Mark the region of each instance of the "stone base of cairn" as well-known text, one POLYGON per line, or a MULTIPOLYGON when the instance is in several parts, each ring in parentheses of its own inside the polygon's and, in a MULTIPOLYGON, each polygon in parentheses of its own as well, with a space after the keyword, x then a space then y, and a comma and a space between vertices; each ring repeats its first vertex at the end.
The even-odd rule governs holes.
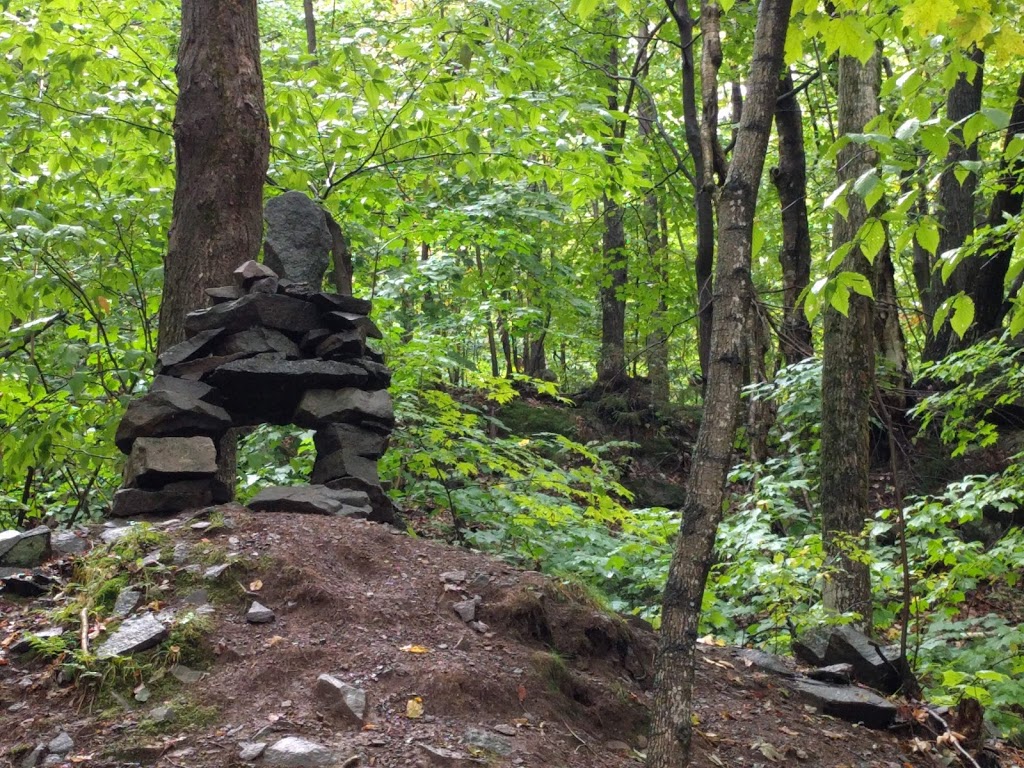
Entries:
POLYGON ((115 435, 118 448, 128 456, 122 488, 114 495, 112 515, 168 514, 230 500, 233 489, 217 476, 218 445, 229 429, 265 424, 292 425, 314 430, 317 455, 309 485, 298 489, 270 488, 260 493, 249 506, 267 511, 295 508, 318 513, 354 515, 382 522, 399 523, 397 512, 380 486, 376 462, 384 454, 394 422, 393 405, 387 389, 391 375, 380 354, 368 347, 367 340, 382 336, 370 317, 370 301, 324 292, 282 278, 264 265, 249 260, 235 271, 236 285, 206 290, 216 304, 186 316, 186 340, 160 354, 151 390, 131 403, 115 435))

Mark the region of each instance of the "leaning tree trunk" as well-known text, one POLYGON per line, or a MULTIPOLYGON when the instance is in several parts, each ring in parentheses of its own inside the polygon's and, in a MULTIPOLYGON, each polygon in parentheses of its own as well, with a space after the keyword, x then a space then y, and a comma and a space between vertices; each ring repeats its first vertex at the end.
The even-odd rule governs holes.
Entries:
MULTIPOLYGON (((174 123, 176 179, 168 250, 164 260, 164 286, 159 318, 158 350, 162 351, 185 339, 185 314, 206 305, 205 288, 232 283, 232 270, 244 261, 257 258, 263 238, 262 191, 269 159, 269 132, 263 92, 256 0, 182 0, 182 25, 177 68, 179 92, 174 123)), ((235 482, 236 433, 232 429, 218 444, 218 477, 233 494, 235 482)))
POLYGON ((245 260, 256 258, 262 242, 262 191, 269 158, 269 131, 265 109, 255 0, 183 0, 181 37, 177 69, 179 92, 174 123, 176 155, 176 181, 168 250, 164 262, 164 286, 160 314, 159 347, 161 351, 183 340, 185 314, 206 305, 205 288, 232 283, 232 270, 245 260))
MULTIPOLYGON (((822 526, 829 568, 824 591, 825 608, 838 613, 855 612, 861 615, 861 626, 871 627, 870 579, 867 565, 857 555, 860 548, 860 535, 868 514, 869 416, 871 399, 874 392, 874 348, 872 299, 851 292, 846 316, 831 307, 825 308, 822 383, 821 484, 822 526)), ((840 135, 863 133, 866 125, 878 114, 881 56, 878 51, 864 64, 852 56, 841 56, 839 67, 838 119, 840 135)), ((847 195, 848 215, 837 215, 833 224, 833 248, 854 243, 839 268, 842 272, 856 272, 871 281, 873 269, 857 243, 858 233, 870 215, 862 198, 851 191, 847 195)), ((876 166, 878 154, 867 145, 850 142, 837 156, 839 183, 854 181, 876 166)))
POLYGON ((744 336, 753 299, 751 276, 752 235, 757 198, 771 126, 792 0, 762 0, 759 7, 748 86, 748 94, 729 172, 721 193, 719 207, 720 232, 710 364, 702 422, 692 459, 680 532, 676 544, 664 592, 660 641, 655 669, 651 735, 646 766, 650 768, 680 768, 688 763, 693 729, 691 718, 696 639, 704 586, 713 558, 713 545, 721 517, 732 447, 742 409, 741 400, 746 342, 744 336))
POLYGON ((779 195, 783 235, 779 258, 783 276, 783 321, 780 333, 780 349, 787 366, 813 355, 811 327, 798 304, 800 296, 809 283, 811 260, 810 240, 806 199, 806 163, 801 110, 797 98, 791 73, 787 70, 780 80, 780 94, 776 105, 775 120, 779 145, 779 162, 770 175, 779 195))

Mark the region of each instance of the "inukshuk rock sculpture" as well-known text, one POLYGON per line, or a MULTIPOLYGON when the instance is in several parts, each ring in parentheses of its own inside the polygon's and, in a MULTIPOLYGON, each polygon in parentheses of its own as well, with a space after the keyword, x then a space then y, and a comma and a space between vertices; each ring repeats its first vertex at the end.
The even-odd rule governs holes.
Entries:
POLYGON ((264 489, 248 506, 260 511, 300 511, 359 516, 382 522, 398 522, 397 513, 380 487, 376 461, 384 454, 394 422, 392 402, 387 390, 391 375, 380 354, 367 347, 367 338, 382 338, 370 316, 370 301, 321 291, 310 285, 285 279, 263 264, 249 260, 235 271, 236 285, 207 289, 214 306, 188 314, 185 325, 188 339, 159 355, 155 379, 148 393, 130 403, 116 434, 116 446, 128 456, 123 486, 114 496, 112 515, 167 514, 229 500, 233 490, 217 479, 217 443, 229 428, 265 424, 291 424, 315 430, 316 459, 308 487, 264 489))

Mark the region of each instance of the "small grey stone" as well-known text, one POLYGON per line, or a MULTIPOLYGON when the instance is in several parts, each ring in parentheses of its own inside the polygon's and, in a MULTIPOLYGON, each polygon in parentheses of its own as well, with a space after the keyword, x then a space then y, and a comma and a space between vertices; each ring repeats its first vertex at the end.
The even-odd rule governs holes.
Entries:
POLYGON ((47 748, 51 754, 64 755, 70 752, 74 747, 74 741, 67 732, 62 731, 48 743, 47 748))
POLYGON ((464 737, 465 742, 470 745, 505 757, 513 751, 513 745, 508 739, 480 729, 470 728, 465 732, 464 737))
POLYGON ((45 745, 38 745, 29 752, 21 762, 21 768, 36 768, 40 763, 46 750, 45 745))
POLYGON ((489 629, 488 625, 481 621, 474 621, 468 622, 468 626, 469 626, 476 631, 481 634, 486 633, 489 629))
POLYGON ((41 764, 42 768, 56 768, 64 763, 64 757, 60 755, 51 754, 46 756, 41 764))
POLYGON ((459 617, 463 621, 467 623, 474 621, 476 616, 476 608, 477 604, 475 600, 463 600, 452 605, 453 610, 459 617))
POLYGON ((260 603, 254 600, 246 615, 246 622, 254 624, 269 623, 275 621, 275 615, 273 611, 260 603))
POLYGON ((267 748, 263 755, 264 764, 281 768, 327 768, 335 763, 333 753, 323 745, 296 737, 286 737, 267 748))
POLYGON ((167 628, 151 614, 147 613, 137 618, 127 620, 97 649, 97 657, 103 659, 115 656, 137 652, 154 646, 167 636, 167 628))
POLYGON ((191 544, 184 541, 179 541, 174 545, 172 557, 172 563, 175 565, 183 565, 187 562, 191 548, 191 544))
POLYGON ((207 568, 204 572, 204 578, 206 579, 213 580, 218 578, 230 568, 230 563, 225 563, 207 568))
POLYGON ((446 768, 461 768, 461 766, 476 765, 483 765, 485 761, 473 758, 465 753, 420 743, 418 746, 425 752, 432 764, 446 768))
POLYGON ((131 526, 123 526, 119 527, 115 527, 107 528, 99 535, 102 542, 109 545, 114 543, 129 533, 131 529, 131 526))
POLYGON ((443 572, 440 576, 441 581, 448 584, 457 584, 463 582, 465 582, 468 577, 468 572, 463 570, 458 570, 454 571, 443 572))
POLYGON ((149 714, 149 719, 157 723, 164 723, 174 721, 176 714, 172 707, 165 705, 153 708, 149 714))
POLYGON ((51 544, 53 551, 61 555, 78 554, 86 552, 90 548, 90 544, 87 538, 78 535, 72 531, 54 531, 51 537, 51 544))
POLYGON ((267 746, 267 742, 247 742, 243 741, 238 744, 240 750, 238 756, 241 761, 248 762, 254 761, 260 757, 265 751, 267 746))
POLYGON ((365 714, 366 704, 366 693, 361 689, 348 684, 330 675, 323 674, 318 677, 315 690, 318 698, 330 711, 341 716, 356 725, 362 725, 365 714))
POLYGON ((59 637, 64 633, 64 628, 59 626, 47 628, 33 632, 25 632, 18 641, 12 644, 9 649, 12 654, 21 654, 29 652, 32 646, 31 639, 34 638, 47 639, 59 637))
POLYGON ((515 727, 507 724, 499 724, 494 726, 493 725, 493 730, 504 735, 512 737, 517 735, 518 731, 515 727))
POLYGON ((185 603, 198 606, 206 606, 209 602, 209 597, 208 592, 204 589, 197 589, 187 595, 184 599, 185 603))
POLYGON ((184 665, 178 664, 171 666, 169 671, 178 681, 184 684, 193 684, 198 682, 206 676, 205 672, 194 670, 184 665))
POLYGON ((125 618, 135 610, 143 596, 142 591, 136 588, 124 588, 118 593, 112 613, 114 617, 121 618, 125 618))
POLYGON ((269 278, 278 278, 278 274, 271 268, 254 260, 248 260, 235 269, 233 273, 236 284, 244 290, 248 290, 251 286, 255 282, 269 278))

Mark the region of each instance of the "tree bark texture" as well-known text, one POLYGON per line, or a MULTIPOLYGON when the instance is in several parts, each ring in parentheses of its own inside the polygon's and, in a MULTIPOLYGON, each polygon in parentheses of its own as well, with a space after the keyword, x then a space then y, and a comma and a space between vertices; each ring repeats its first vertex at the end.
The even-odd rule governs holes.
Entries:
MULTIPOLYGON (((979 160, 978 142, 964 147, 959 125, 951 130, 953 140, 945 160, 945 167, 940 177, 938 195, 938 212, 940 235, 936 256, 931 265, 930 284, 927 297, 922 297, 925 311, 927 340, 922 355, 922 360, 931 361, 941 359, 949 351, 954 334, 948 322, 938 329, 932 329, 932 319, 941 304, 950 297, 966 289, 976 277, 980 258, 973 256, 963 259, 947 279, 943 282, 941 256, 947 251, 961 247, 974 230, 975 220, 975 200, 978 178, 976 173, 970 171, 961 183, 954 172, 963 170, 961 162, 979 160)), ((956 125, 980 110, 983 90, 983 53, 976 48, 968 59, 975 65, 974 71, 961 73, 949 94, 947 105, 947 118, 956 125)))
POLYGON ((783 320, 780 338, 780 349, 786 364, 794 364, 813 354, 811 329, 805 315, 798 305, 798 299, 809 283, 811 262, 810 240, 806 199, 806 164, 801 109, 795 93, 792 75, 787 69, 780 81, 780 94, 776 104, 775 121, 779 146, 779 164, 769 173, 779 195, 783 235, 783 241, 779 256, 783 277, 783 320))
POLYGON ((679 32, 682 61, 681 67, 683 120, 686 144, 694 163, 696 248, 694 268, 698 295, 698 350, 702 376, 708 376, 713 314, 712 295, 715 249, 714 187, 703 184, 707 174, 704 162, 713 163, 713 159, 706 160, 703 152, 702 129, 696 105, 696 83, 693 51, 694 39, 694 24, 689 5, 685 0, 666 0, 679 32))
MULTIPOLYGON (((844 316, 829 305, 824 312, 824 336, 822 385, 821 482, 822 527, 828 566, 823 598, 827 609, 838 613, 855 612, 864 617, 860 626, 871 626, 870 580, 867 565, 858 561, 859 537, 868 514, 869 432, 870 403, 874 392, 874 346, 872 300, 851 292, 848 314, 844 316)), ((877 52, 864 64, 850 55, 841 57, 839 64, 838 120, 840 135, 863 132, 866 125, 878 114, 881 55, 877 52)), ((851 142, 841 150, 837 158, 839 182, 852 182, 877 164, 877 153, 868 145, 851 142)), ((834 249, 854 241, 869 214, 861 197, 851 192, 847 194, 848 216, 837 215, 833 224, 834 249)), ((839 270, 859 273, 871 280, 874 270, 856 243, 844 259, 839 270)))
POLYGON ((646 764, 648 768, 680 768, 689 762, 692 732, 692 693, 697 632, 705 580, 713 559, 713 547, 721 515, 734 438, 742 411, 741 398, 747 343, 745 337, 753 300, 751 276, 752 233, 757 199, 774 109, 792 0, 763 0, 759 5, 746 102, 732 161, 719 201, 719 253, 715 285, 715 307, 710 364, 702 423, 693 454, 682 521, 665 588, 659 649, 655 669, 651 736, 646 764))
POLYGON ((303 0, 305 26, 307 41, 307 52, 312 55, 316 53, 317 46, 316 29, 316 24, 313 4, 313 0, 303 0))
POLYGON ((179 92, 174 123, 176 155, 176 183, 168 250, 164 262, 164 282, 158 346, 161 351, 183 340, 185 314, 206 305, 205 288, 232 283, 232 271, 242 262, 257 257, 263 239, 262 194, 269 156, 269 131, 264 103, 256 0, 183 0, 181 37, 177 68, 179 92))

